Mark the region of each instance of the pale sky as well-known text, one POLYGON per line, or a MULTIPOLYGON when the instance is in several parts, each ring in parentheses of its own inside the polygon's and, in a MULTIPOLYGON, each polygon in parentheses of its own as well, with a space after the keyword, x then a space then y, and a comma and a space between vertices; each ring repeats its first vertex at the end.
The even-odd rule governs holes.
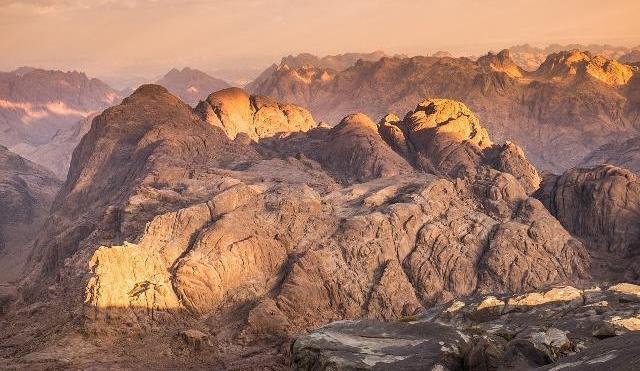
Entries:
POLYGON ((604 43, 632 47, 640 45, 640 0, 335 0, 213 0, 0 0, 0 70, 10 70, 23 65, 66 70, 82 70, 93 76, 120 75, 154 76, 174 67, 189 66, 206 70, 240 67, 266 67, 284 55, 309 52, 319 55, 379 50, 414 55, 446 50, 456 55, 477 55, 521 43, 543 46, 552 43, 604 43))

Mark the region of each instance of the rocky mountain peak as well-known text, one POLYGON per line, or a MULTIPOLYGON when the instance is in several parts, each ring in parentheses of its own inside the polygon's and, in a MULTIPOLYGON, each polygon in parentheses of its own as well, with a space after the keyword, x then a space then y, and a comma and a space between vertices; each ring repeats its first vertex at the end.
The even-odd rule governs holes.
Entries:
POLYGON ((520 67, 511 59, 509 49, 505 49, 496 54, 491 53, 491 52, 484 56, 480 57, 477 61, 479 65, 490 68, 493 71, 506 73, 509 76, 513 78, 521 78, 524 74, 524 70, 520 67))
POLYGON ((593 56, 590 52, 585 52, 576 49, 568 51, 563 51, 549 55, 536 72, 537 75, 552 80, 564 80, 575 76, 583 78, 593 78, 611 86, 617 86, 626 84, 633 75, 633 69, 629 66, 623 64, 617 61, 608 59, 604 56, 598 55, 593 56))

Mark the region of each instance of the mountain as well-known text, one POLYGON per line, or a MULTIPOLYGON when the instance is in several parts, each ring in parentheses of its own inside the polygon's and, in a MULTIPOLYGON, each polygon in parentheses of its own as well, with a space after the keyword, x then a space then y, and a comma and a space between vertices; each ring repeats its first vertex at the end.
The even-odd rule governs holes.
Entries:
POLYGON ((207 73, 212 76, 216 76, 225 81, 229 82, 231 85, 240 87, 244 86, 254 80, 263 70, 262 68, 254 67, 233 67, 229 68, 220 68, 212 70, 208 70, 207 73))
MULTIPOLYGON (((505 298, 510 310, 558 302, 568 304, 557 311, 532 311, 529 315, 513 316, 517 330, 505 323, 504 345, 545 365, 563 361, 578 344, 535 351, 528 334, 544 343, 548 322, 574 324, 588 304, 612 299, 592 291, 569 288, 546 290, 551 285, 589 285, 621 277, 638 281, 634 260, 637 244, 634 213, 638 206, 637 177, 614 167, 590 169, 543 179, 515 143, 497 143, 481 119, 465 104, 451 99, 419 99, 403 118, 388 113, 377 123, 363 113, 346 114, 334 128, 317 123, 306 109, 233 88, 212 93, 195 110, 159 85, 143 85, 123 101, 99 114, 73 153, 68 178, 54 200, 49 217, 37 233, 26 276, 19 283, 0 292, 0 356, 6 368, 184 368, 285 368, 300 357, 301 345, 289 347, 295 338, 335 321, 326 331, 336 334, 334 340, 369 349, 368 365, 378 363, 380 337, 397 336, 396 328, 450 307, 441 316, 451 319, 467 303, 493 294, 485 306, 505 298), (627 193, 625 206, 606 196, 613 191, 627 193), (362 319, 375 320, 365 331, 357 322, 362 319), (592 202, 579 202, 590 194, 597 196, 592 202), (610 233, 613 225, 624 234, 610 233)), ((387 346, 420 340, 416 336, 454 336, 462 353, 477 346, 478 357, 485 353, 474 329, 441 321, 409 336, 387 341, 387 346)), ((587 322, 604 326, 631 326, 634 304, 611 302, 616 310, 595 311, 612 323, 587 322)), ((488 64, 506 82, 509 75, 519 73, 504 54, 479 60, 477 70, 488 64)), ((589 333, 581 345, 594 352, 608 343, 589 333)), ((448 348, 433 340, 422 357, 435 357, 448 348)), ((614 336, 621 330, 613 327, 602 336, 614 336)), ((467 67, 467 60, 447 59, 467 67)), ((327 344, 317 333, 309 338, 327 344)), ((454 362, 469 354, 455 353, 454 362)), ((359 62, 350 72, 371 62, 359 62)), ((306 356, 323 354, 312 350, 306 356)))
POLYGON ((11 152, 5 146, 0 146, 0 284, 19 278, 24 264, 31 251, 31 238, 39 231, 48 215, 49 208, 61 184, 51 172, 11 152))
POLYGON ((246 89, 252 91, 258 89, 258 86, 269 84, 273 80, 272 76, 281 72, 292 71, 301 71, 298 75, 296 72, 296 78, 305 81, 314 76, 305 76, 309 74, 317 75, 317 72, 311 72, 305 73, 305 71, 322 71, 318 75, 331 74, 344 70, 352 66, 360 60, 375 62, 388 55, 381 51, 375 51, 370 53, 349 53, 320 57, 307 53, 299 54, 295 56, 291 55, 282 58, 279 64, 274 64, 269 67, 260 74, 251 82, 246 85, 246 89))
POLYGON ((98 112, 119 100, 118 93, 100 80, 88 78, 83 72, 73 72, 51 71, 27 67, 23 67, 12 72, 0 74, 0 143, 25 157, 54 171, 59 178, 65 178, 69 155, 80 138, 69 139, 69 135, 76 134, 79 123, 92 114, 98 112), (55 144, 61 137, 67 138, 59 146, 55 144))
POLYGON ((157 84, 164 86, 171 92, 190 105, 194 105, 206 98, 210 92, 221 90, 230 87, 228 83, 222 80, 214 78, 199 70, 186 67, 181 70, 175 69, 170 70, 167 74, 157 81, 157 84))
POLYGON ((561 172, 576 165, 595 148, 617 138, 633 135, 640 127, 637 113, 639 80, 637 69, 606 58, 575 50, 551 54, 535 72, 528 72, 519 67, 511 57, 511 53, 505 50, 497 54, 489 54, 474 61, 467 58, 434 57, 384 58, 376 62, 361 61, 341 72, 306 65, 297 69, 282 64, 247 86, 250 91, 309 108, 316 118, 334 124, 350 112, 362 112, 377 119, 389 112, 405 113, 412 109, 415 101, 425 96, 447 97, 465 102, 479 117, 497 141, 512 141, 520 144, 537 167, 549 171, 561 172))
POLYGON ((353 66, 358 60, 371 61, 376 61, 388 56, 382 51, 378 50, 370 53, 349 53, 334 55, 328 55, 323 57, 319 57, 308 53, 302 53, 295 56, 291 55, 282 58, 280 64, 284 64, 294 69, 309 65, 319 68, 332 69, 332 70, 341 71, 353 66))
POLYGON ((508 48, 515 63, 525 70, 530 71, 534 71, 544 62, 548 55, 568 50, 580 50, 588 52, 595 55, 601 55, 608 59, 615 60, 619 60, 623 63, 628 63, 628 61, 620 60, 625 55, 633 51, 633 49, 618 46, 593 44, 586 45, 580 44, 566 44, 568 45, 552 44, 542 48, 532 46, 528 44, 523 44, 508 48))
POLYGON ((90 129, 92 121, 98 114, 98 112, 94 112, 76 122, 66 128, 58 130, 50 139, 47 143, 36 145, 25 143, 20 143, 12 147, 11 150, 23 157, 37 162, 54 173, 58 179, 65 179, 70 165, 73 150, 77 145, 81 139, 90 129))

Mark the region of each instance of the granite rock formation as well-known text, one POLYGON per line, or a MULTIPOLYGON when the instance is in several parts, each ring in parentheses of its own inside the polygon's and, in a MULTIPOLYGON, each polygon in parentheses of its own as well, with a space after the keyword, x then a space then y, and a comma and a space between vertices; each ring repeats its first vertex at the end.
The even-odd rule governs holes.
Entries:
POLYGON ((640 241, 640 222, 638 218, 640 211, 640 181, 636 173, 628 170, 608 165, 602 165, 594 168, 574 169, 566 172, 560 176, 547 176, 537 195, 545 204, 551 213, 564 225, 567 230, 584 241, 597 258, 598 266, 610 272, 617 270, 622 279, 638 280, 640 276, 640 266, 637 260, 640 253, 638 248, 640 241), (618 258, 613 260, 610 256, 618 258))

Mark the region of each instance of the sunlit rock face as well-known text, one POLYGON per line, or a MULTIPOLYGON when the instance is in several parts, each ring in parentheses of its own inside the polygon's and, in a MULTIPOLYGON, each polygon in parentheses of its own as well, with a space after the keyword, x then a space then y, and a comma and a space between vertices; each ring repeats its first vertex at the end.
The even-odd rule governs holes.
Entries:
POLYGON ((497 142, 511 141, 522 147, 538 169, 560 173, 579 164, 595 148, 639 133, 640 125, 638 112, 637 75, 633 67, 599 55, 574 50, 556 52, 543 59, 535 71, 525 71, 515 63, 509 51, 485 55, 474 61, 467 58, 437 57, 383 58, 378 61, 360 61, 348 69, 330 74, 332 78, 324 80, 314 79, 303 83, 292 71, 309 76, 320 76, 323 67, 311 66, 289 69, 285 72, 274 69, 248 86, 251 93, 267 95, 309 108, 315 118, 336 125, 345 116, 354 112, 363 112, 377 122, 389 112, 394 112, 401 117, 415 108, 415 104, 426 97, 446 97, 464 102, 477 116, 497 142))
POLYGON ((573 50, 553 54, 548 56, 544 63, 538 69, 536 73, 545 78, 555 80, 562 80, 573 77, 586 78, 588 77, 593 78, 611 86, 618 86, 627 84, 629 80, 633 75, 633 69, 629 66, 614 60, 609 60, 602 56, 593 56, 589 53, 585 53, 578 50, 573 50))
POLYGON ((254 141, 264 138, 272 137, 276 135, 309 130, 317 126, 309 111, 294 105, 277 103, 269 97, 257 96, 251 96, 240 88, 229 88, 211 94, 197 106, 196 110, 204 120, 214 126, 221 128, 229 138, 234 139, 241 133, 245 134, 254 141))
POLYGON ((12 72, 0 73, 0 129, 3 134, 0 138, 0 144, 8 147, 14 152, 51 170, 61 179, 65 178, 72 152, 84 133, 88 131, 92 116, 109 106, 117 103, 120 99, 118 93, 100 80, 88 78, 84 73, 74 72, 51 71, 29 68, 22 68, 12 72))

